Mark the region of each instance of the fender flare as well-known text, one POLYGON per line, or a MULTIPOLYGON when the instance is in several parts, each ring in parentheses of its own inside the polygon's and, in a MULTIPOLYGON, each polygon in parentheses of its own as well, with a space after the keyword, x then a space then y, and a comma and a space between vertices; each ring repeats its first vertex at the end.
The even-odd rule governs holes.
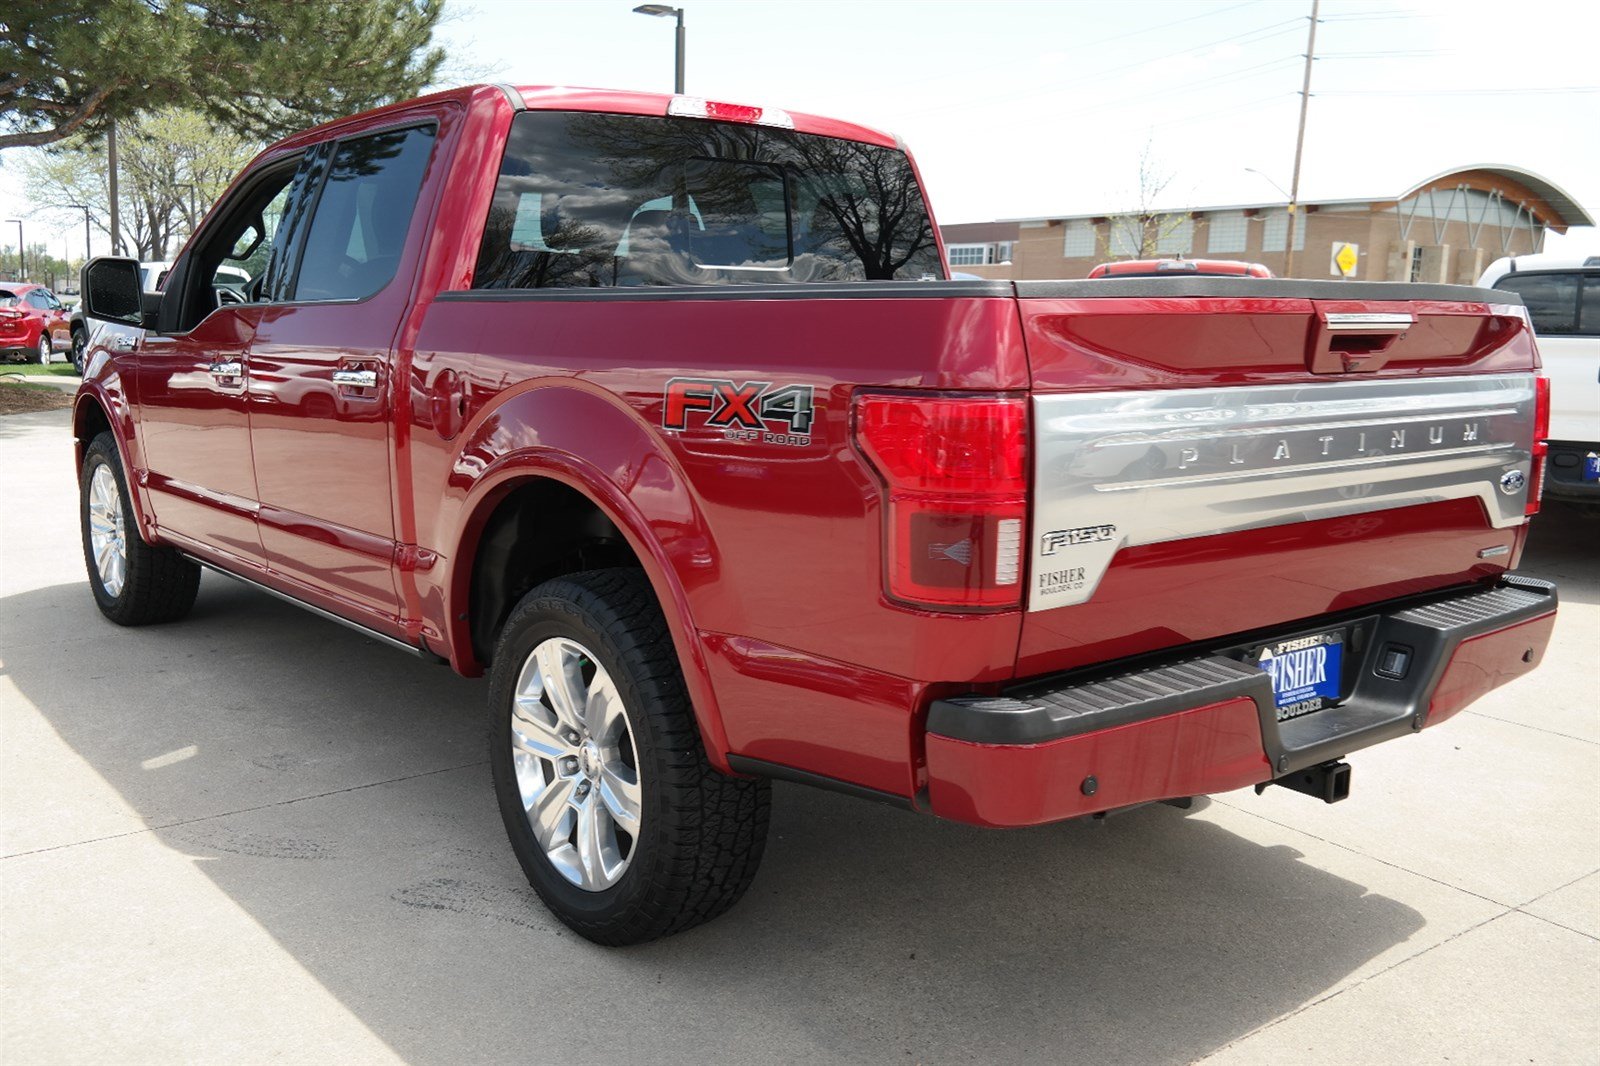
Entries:
POLYGON ((148 544, 158 541, 156 518, 144 485, 142 454, 139 449, 133 421, 122 391, 120 377, 114 369, 107 369, 97 377, 84 379, 74 399, 72 410, 72 430, 74 438, 75 478, 81 475, 84 455, 88 442, 82 437, 90 406, 99 408, 113 436, 123 465, 124 478, 139 525, 141 535, 148 544))
POLYGON ((645 422, 606 391, 567 378, 556 382, 529 382, 474 418, 455 457, 448 495, 461 492, 458 529, 440 542, 452 546, 443 587, 451 658, 460 672, 479 672, 467 623, 460 618, 469 610, 471 578, 479 535, 500 502, 516 488, 538 478, 558 482, 585 497, 619 530, 646 573, 665 617, 709 761, 721 772, 733 773, 727 762, 728 742, 707 662, 707 653, 691 611, 678 556, 715 561, 718 555, 682 469, 645 422), (684 542, 675 553, 667 548, 654 526, 691 527, 699 536, 676 538, 684 542), (657 507, 655 522, 631 491, 643 487, 657 507), (659 505, 672 500, 671 515, 660 514, 659 505), (591 458, 579 453, 597 451, 605 454, 591 458))

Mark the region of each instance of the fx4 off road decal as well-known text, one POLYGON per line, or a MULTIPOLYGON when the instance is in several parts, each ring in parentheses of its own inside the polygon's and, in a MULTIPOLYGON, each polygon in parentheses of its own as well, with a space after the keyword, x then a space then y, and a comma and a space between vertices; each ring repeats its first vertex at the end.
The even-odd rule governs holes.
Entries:
POLYGON ((667 382, 664 396, 663 425, 665 429, 681 431, 699 427, 719 431, 725 439, 792 446, 805 446, 811 443, 810 432, 815 416, 814 387, 805 385, 776 385, 770 382, 754 381, 741 384, 728 379, 696 378, 673 378, 667 382))

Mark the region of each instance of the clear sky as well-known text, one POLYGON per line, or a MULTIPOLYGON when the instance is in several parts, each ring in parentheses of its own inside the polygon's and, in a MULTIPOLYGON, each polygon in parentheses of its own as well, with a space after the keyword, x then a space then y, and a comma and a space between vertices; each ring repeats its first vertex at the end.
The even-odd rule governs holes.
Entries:
MULTIPOLYGON (((1146 149, 1171 178, 1165 199, 1174 207, 1280 200, 1290 181, 1310 0, 986 0, 686 0, 688 93, 847 118, 901 134, 917 156, 938 219, 944 223, 1126 209, 1135 197, 1139 155, 1146 149)), ((1300 194, 1303 198, 1390 197, 1441 171, 1476 163, 1507 163, 1541 173, 1600 217, 1600 6, 1587 0, 1323 0, 1300 194)), ((522 83, 669 90, 672 77, 673 21, 634 14, 632 0, 452 0, 442 33, 456 75, 522 83)), ((0 170, 0 218, 28 210, 9 163, 0 170)), ((1600 255, 1600 234, 1589 229, 1547 247, 1600 255)), ((39 217, 40 227, 70 233, 71 219, 39 217)))

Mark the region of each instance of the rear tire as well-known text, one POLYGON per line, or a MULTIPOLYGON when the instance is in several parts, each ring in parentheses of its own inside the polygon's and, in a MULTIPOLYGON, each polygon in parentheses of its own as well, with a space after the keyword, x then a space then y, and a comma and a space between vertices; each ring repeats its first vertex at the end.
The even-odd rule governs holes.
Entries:
POLYGON ((114 436, 105 431, 94 438, 86 451, 80 475, 80 516, 84 555, 91 591, 102 614, 119 625, 134 626, 175 621, 187 615, 196 598, 201 568, 171 548, 148 545, 141 537, 114 436))
POLYGON ((549 581, 526 594, 507 620, 494 655, 490 694, 490 755, 494 784, 510 843, 532 887, 555 916, 585 939, 612 946, 640 943, 684 930, 722 914, 744 894, 759 867, 768 826, 770 783, 727 776, 712 768, 707 760, 664 618, 644 573, 630 568, 582 572, 549 581))
POLYGON ((37 362, 41 365, 49 365, 52 360, 52 342, 48 330, 41 329, 36 351, 37 362))
POLYGON ((71 335, 72 340, 71 353, 71 360, 77 373, 81 376, 84 370, 86 351, 86 331, 82 328, 73 328, 71 335))

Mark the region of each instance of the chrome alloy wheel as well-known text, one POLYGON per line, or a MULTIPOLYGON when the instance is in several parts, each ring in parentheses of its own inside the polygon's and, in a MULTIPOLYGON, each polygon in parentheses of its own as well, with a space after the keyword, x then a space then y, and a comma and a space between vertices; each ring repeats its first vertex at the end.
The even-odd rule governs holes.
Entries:
POLYGON ((513 695, 510 744, 522 805, 532 833, 549 862, 566 880, 585 891, 598 892, 614 886, 626 871, 638 844, 642 794, 637 751, 618 688, 599 662, 584 646, 565 638, 550 638, 537 645, 522 666, 513 695))
POLYGON ((97 572, 107 594, 114 598, 119 595, 125 583, 127 572, 126 526, 121 497, 115 476, 110 466, 103 463, 96 468, 91 480, 88 504, 88 516, 90 544, 97 572))

